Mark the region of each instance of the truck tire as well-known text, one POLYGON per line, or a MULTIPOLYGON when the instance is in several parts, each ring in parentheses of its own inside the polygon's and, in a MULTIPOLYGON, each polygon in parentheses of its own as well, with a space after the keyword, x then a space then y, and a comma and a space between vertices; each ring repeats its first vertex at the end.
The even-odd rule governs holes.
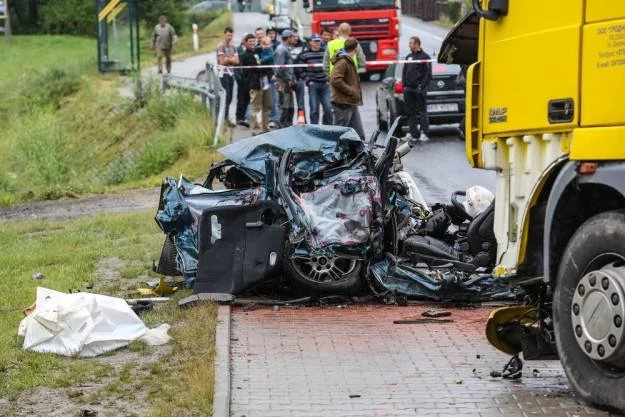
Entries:
POLYGON ((357 292, 361 285, 362 268, 363 260, 342 257, 337 255, 333 257, 308 255, 306 256, 294 256, 291 248, 287 248, 288 255, 284 263, 284 271, 292 283, 296 286, 306 291, 316 294, 351 294, 357 292))
POLYGON ((572 385, 583 399, 600 407, 625 411, 625 328, 625 301, 623 297, 625 285, 625 211, 611 211, 596 215, 585 222, 574 234, 568 244, 559 265, 553 303, 555 337, 562 366, 572 385))

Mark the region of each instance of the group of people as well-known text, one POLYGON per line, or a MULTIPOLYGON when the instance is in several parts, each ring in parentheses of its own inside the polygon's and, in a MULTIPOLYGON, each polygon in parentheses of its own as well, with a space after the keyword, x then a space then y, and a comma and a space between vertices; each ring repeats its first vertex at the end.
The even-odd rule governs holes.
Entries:
MULTIPOLYGON (((251 128, 253 135, 264 133, 271 129, 291 126, 296 119, 298 123, 306 122, 305 93, 307 87, 309 98, 308 122, 312 124, 338 125, 352 127, 361 138, 365 139, 364 129, 358 108, 363 102, 359 73, 366 65, 365 56, 357 40, 350 36, 351 29, 348 23, 341 23, 335 32, 325 29, 319 34, 313 34, 306 44, 301 40, 297 32, 287 29, 279 33, 273 28, 257 28, 254 34, 245 34, 240 44, 235 46, 233 29, 229 27, 224 30, 224 38, 217 48, 218 75, 226 92, 225 115, 227 125, 236 126, 230 119, 229 108, 232 102, 235 83, 237 87, 236 108, 236 124, 251 128), (301 49, 297 56, 293 52, 294 48, 301 49)), ((408 112, 411 138, 426 138, 428 127, 425 105, 425 94, 431 73, 431 64, 426 63, 404 66, 404 80, 407 108, 418 110, 408 112), (420 125, 417 119, 420 115, 420 125)), ((421 50, 419 38, 410 38, 411 53, 406 59, 429 60, 429 56, 421 50)))

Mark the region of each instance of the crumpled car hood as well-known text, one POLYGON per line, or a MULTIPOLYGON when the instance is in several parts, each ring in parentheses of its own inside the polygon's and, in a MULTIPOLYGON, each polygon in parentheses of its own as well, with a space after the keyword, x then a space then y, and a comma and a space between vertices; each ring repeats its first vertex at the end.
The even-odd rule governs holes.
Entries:
POLYGON ((356 154, 364 150, 365 145, 350 127, 306 125, 304 126, 293 126, 288 128, 270 132, 230 144, 218 150, 223 156, 242 167, 265 174, 265 160, 267 154, 277 157, 281 156, 287 149, 291 149, 295 152, 314 151, 319 151, 328 159, 336 161, 344 159, 349 155, 356 154))

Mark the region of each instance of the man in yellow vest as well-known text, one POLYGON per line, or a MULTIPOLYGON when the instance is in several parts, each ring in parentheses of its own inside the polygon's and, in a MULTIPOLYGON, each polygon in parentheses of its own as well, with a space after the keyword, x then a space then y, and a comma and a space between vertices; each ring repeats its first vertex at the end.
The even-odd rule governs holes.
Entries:
MULTIPOLYGON (((323 60, 323 68, 329 80, 331 78, 334 66, 332 62, 334 57, 345 45, 345 40, 350 37, 351 32, 351 28, 349 24, 343 21, 338 27, 338 37, 328 42, 325 54, 323 60)), ((362 48, 358 45, 356 53, 354 56, 354 63, 358 69, 365 69, 366 59, 362 48)))

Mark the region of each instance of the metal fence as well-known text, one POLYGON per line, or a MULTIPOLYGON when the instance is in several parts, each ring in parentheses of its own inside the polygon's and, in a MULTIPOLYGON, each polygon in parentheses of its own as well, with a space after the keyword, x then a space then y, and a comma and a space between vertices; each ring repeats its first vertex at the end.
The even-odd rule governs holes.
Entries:
POLYGON ((163 75, 161 81, 161 87, 163 91, 172 88, 188 91, 197 95, 210 116, 211 122, 214 129, 214 133, 213 146, 217 144, 224 131, 225 113, 225 97, 226 93, 212 64, 207 63, 205 70, 201 71, 195 79, 168 75, 163 75))

